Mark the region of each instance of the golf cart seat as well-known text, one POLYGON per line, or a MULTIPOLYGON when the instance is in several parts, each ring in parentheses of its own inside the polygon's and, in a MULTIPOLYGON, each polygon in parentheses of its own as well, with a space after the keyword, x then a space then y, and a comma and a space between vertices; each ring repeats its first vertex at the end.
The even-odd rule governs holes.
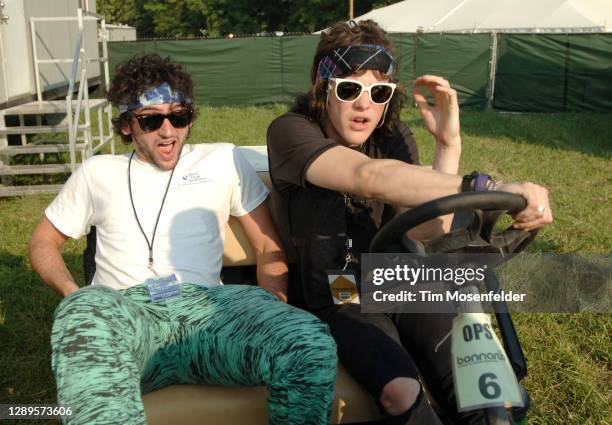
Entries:
MULTIPOLYGON (((229 387, 202 385, 172 385, 142 396, 148 423, 152 425, 196 425, 201 424, 230 425, 263 425, 268 423, 267 404, 267 389, 263 387, 229 387)), ((381 416, 374 400, 339 364, 335 396, 330 423, 335 424, 360 423, 379 420, 381 416)), ((223 280, 227 283, 254 282, 255 254, 238 220, 231 217, 226 229, 226 239, 223 256, 223 280), (245 276, 254 279, 241 279, 245 276)), ((240 148, 272 193, 267 200, 280 233, 286 232, 287 224, 274 215, 277 210, 270 205, 274 202, 283 202, 279 194, 274 191, 269 176, 265 146, 240 148)), ((87 248, 84 254, 84 259, 86 282, 91 282, 95 268, 95 229, 88 235, 87 248)), ((280 235, 284 241, 286 235, 280 235)))
MULTIPOLYGON (((171 424, 176 425, 214 424, 216 425, 233 425, 268 424, 267 405, 267 389, 263 387, 230 387, 195 385, 175 385, 144 395, 143 400, 149 425, 171 424)), ((336 390, 331 419, 332 424, 365 422, 380 419, 380 413, 372 397, 339 365, 336 386, 336 390)), ((231 218, 226 228, 226 240, 223 256, 224 270, 233 267, 246 267, 255 265, 255 255, 238 220, 231 218)), ((268 171, 259 171, 258 175, 271 191, 268 203, 279 202, 278 194, 273 191, 268 171)), ((273 218, 279 223, 277 216, 273 218)), ((270 208, 272 212, 278 209, 270 208)), ((279 230, 283 228, 280 224, 279 230)))

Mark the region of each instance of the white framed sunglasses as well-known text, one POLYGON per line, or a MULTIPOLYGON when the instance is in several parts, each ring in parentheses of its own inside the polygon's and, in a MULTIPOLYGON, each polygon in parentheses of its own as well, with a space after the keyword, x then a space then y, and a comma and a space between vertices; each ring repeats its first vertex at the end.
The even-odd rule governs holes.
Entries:
POLYGON ((378 105, 383 105, 389 102, 393 95, 396 88, 396 83, 375 83, 369 86, 367 86, 356 80, 340 78, 330 78, 329 81, 334 82, 334 93, 339 101, 351 103, 360 98, 364 91, 369 93, 371 102, 378 105))

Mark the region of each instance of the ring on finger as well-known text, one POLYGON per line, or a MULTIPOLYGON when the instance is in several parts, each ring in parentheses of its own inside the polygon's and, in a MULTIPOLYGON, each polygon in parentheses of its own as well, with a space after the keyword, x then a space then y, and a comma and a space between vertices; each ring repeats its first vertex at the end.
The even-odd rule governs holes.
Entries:
POLYGON ((538 213, 543 214, 545 211, 545 207, 542 205, 538 205, 537 209, 538 213))

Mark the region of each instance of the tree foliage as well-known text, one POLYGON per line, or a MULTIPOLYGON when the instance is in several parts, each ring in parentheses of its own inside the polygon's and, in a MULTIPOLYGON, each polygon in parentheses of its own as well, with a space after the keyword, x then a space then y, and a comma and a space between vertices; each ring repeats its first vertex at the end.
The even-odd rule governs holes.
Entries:
MULTIPOLYGON (((139 37, 178 37, 223 36, 230 34, 251 34, 280 31, 285 32, 312 32, 326 27, 337 21, 348 19, 349 2, 334 0, 97 0, 97 11, 105 15, 109 23, 135 26, 139 37)), ((354 0, 354 15, 358 16, 376 8, 394 3, 399 0, 354 0)))

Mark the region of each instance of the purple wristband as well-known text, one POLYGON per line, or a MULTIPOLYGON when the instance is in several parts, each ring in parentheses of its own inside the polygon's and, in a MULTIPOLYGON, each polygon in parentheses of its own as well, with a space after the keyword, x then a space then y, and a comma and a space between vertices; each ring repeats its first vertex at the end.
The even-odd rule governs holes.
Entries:
POLYGON ((486 191, 488 190, 487 184, 492 179, 490 175, 478 173, 475 177, 474 182, 474 190, 475 192, 486 191))
POLYGON ((469 192, 474 191, 479 192, 484 191, 495 190, 496 185, 494 180, 488 174, 480 173, 475 171, 470 174, 463 176, 461 187, 461 192, 469 192))

